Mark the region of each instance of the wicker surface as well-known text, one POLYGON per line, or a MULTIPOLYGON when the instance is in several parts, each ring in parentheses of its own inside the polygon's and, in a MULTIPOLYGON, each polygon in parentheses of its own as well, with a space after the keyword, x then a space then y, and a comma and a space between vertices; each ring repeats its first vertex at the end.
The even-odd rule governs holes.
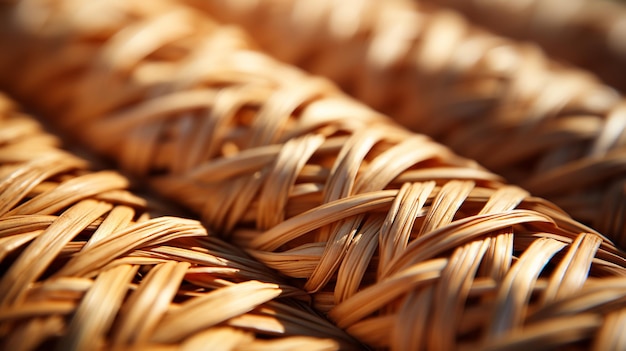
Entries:
POLYGON ((582 66, 595 72, 612 85, 618 87, 623 91, 626 89, 626 67, 626 9, 624 1, 592 0, 534 0, 518 1, 496 0, 483 1, 479 0, 425 0, 456 9, 464 13, 474 22, 498 32, 518 39, 529 40, 539 44, 551 55, 582 66))
POLYGON ((275 268, 311 294, 315 305, 339 326, 370 346, 394 349, 550 349, 569 346, 573 349, 625 347, 620 326, 626 318, 626 258, 611 244, 546 201, 531 196, 431 140, 396 126, 387 118, 344 96, 328 81, 312 77, 260 53, 245 50, 250 44, 233 27, 222 27, 194 11, 163 2, 136 2, 26 1, 8 13, 17 16, 28 9, 30 15, 18 21, 14 45, 12 70, 5 69, 5 84, 53 116, 53 121, 94 149, 117 160, 123 168, 149 180, 154 189, 200 213, 207 224, 271 268, 275 268))
POLYGON ((611 236, 622 245, 626 245, 626 228, 623 221, 626 201, 626 105, 621 97, 587 73, 560 66, 530 44, 519 44, 477 29, 456 13, 409 1, 350 0, 346 1, 269 0, 233 2, 190 0, 224 21, 244 26, 260 45, 278 58, 331 78, 352 94, 414 130, 431 135, 464 156, 477 160, 491 170, 537 195, 550 199, 575 218, 611 236))
POLYGON ((160 350, 332 350, 358 347, 345 334, 308 308, 303 292, 285 285, 276 275, 238 250, 214 237, 208 237, 205 229, 196 221, 174 217, 149 217, 147 203, 126 190, 129 181, 113 171, 89 172, 86 161, 60 150, 58 139, 44 132, 33 119, 16 111, 6 98, 0 96, 0 271, 0 350, 103 350, 107 349, 160 350))

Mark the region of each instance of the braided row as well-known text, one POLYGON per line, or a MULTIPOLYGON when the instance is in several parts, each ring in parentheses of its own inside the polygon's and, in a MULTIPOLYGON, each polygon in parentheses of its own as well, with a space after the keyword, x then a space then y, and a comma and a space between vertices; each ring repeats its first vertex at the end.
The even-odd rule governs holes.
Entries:
POLYGON ((611 236, 622 245, 626 245, 626 228, 623 221, 626 198, 626 106, 616 93, 585 72, 559 66, 531 44, 519 44, 477 29, 455 13, 424 4, 418 5, 406 0, 394 1, 358 0, 336 2, 331 0, 315 1, 282 0, 224 2, 192 1, 224 21, 244 25, 265 50, 278 58, 331 78, 352 95, 395 118, 402 124, 439 140, 461 154, 476 160, 491 170, 535 194, 553 201, 575 218, 611 236))
POLYGON ((148 180, 154 189, 200 213, 205 222, 260 261, 286 275, 312 295, 317 309, 326 312, 335 323, 371 346, 395 349, 448 349, 464 347, 496 349, 545 345, 549 348, 595 344, 598 350, 612 343, 624 347, 619 328, 626 306, 622 300, 626 260, 614 246, 588 227, 576 222, 555 206, 516 187, 504 185, 499 178, 424 136, 410 133, 380 115, 341 94, 331 83, 280 63, 260 53, 248 50, 247 39, 233 27, 222 27, 190 9, 155 0, 146 8, 138 1, 96 2, 33 0, 7 10, 17 19, 16 34, 21 39, 14 47, 16 61, 5 82, 59 119, 54 121, 89 146, 117 160, 122 167, 148 180), (20 20, 19 13, 30 4, 46 21, 20 20), (611 294, 597 294, 599 285, 611 294), (580 299, 589 303, 581 308, 580 299))
POLYGON ((175 350, 221 349, 236 350, 291 350, 299 348, 318 350, 357 349, 355 342, 325 320, 317 316, 301 301, 288 296, 304 297, 302 292, 286 285, 270 271, 238 250, 208 235, 197 221, 175 217, 148 217, 148 202, 126 191, 128 181, 119 174, 109 171, 90 172, 85 161, 59 149, 57 139, 45 133, 33 119, 16 111, 5 97, 0 97, 0 268, 3 273, 0 282, 0 349, 9 350, 80 350, 165 348, 175 350))
POLYGON ((625 73, 624 66, 626 62, 626 9, 620 1, 560 0, 527 1, 519 2, 496 0, 484 1, 428 0, 437 4, 450 7, 461 12, 474 22, 487 27, 491 30, 519 39, 530 40, 537 43, 552 56, 560 58, 584 67, 599 75, 604 80, 624 91, 626 84, 623 78, 625 73))

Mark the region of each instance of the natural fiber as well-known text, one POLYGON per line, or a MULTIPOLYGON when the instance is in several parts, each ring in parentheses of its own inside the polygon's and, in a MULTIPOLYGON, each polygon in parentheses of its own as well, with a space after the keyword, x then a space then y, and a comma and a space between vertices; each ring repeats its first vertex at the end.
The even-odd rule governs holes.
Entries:
MULTIPOLYGON (((611 236, 626 247, 626 227, 624 223, 626 193, 626 103, 613 90, 585 72, 561 66, 547 57, 533 45, 516 43, 478 29, 453 12, 410 1, 349 0, 345 1, 270 0, 225 2, 217 0, 189 0, 224 21, 244 26, 263 48, 278 58, 331 78, 356 97, 396 118, 403 125, 436 138, 464 156, 472 158, 534 194, 555 202, 575 218, 611 236)), ((578 40, 566 44, 577 48, 578 40)))
POLYGON ((577 64, 596 73, 604 80, 624 91, 626 90, 626 19, 626 8, 623 1, 591 0, 532 0, 518 1, 496 0, 483 1, 477 0, 425 0, 460 11, 475 23, 486 27, 499 33, 519 39, 532 41, 538 44, 552 56, 577 64))
POLYGON ((280 63, 263 54, 244 49, 250 45, 237 29, 218 25, 190 9, 158 1, 83 2, 85 1, 26 1, 5 13, 16 20, 13 69, 6 71, 5 83, 57 118, 53 121, 94 149, 119 161, 122 167, 150 181, 154 189, 200 213, 206 223, 270 267, 290 277, 313 296, 317 309, 326 312, 335 323, 371 346, 394 349, 507 349, 546 348, 625 347, 620 327, 625 315, 626 258, 612 244, 544 200, 530 196, 518 187, 502 185, 501 179, 425 137, 411 133, 342 94, 330 83, 280 63))
POLYGON ((174 217, 149 218, 145 201, 126 191, 129 182, 119 174, 109 171, 90 172, 85 161, 58 149, 59 140, 45 133, 33 119, 16 111, 4 97, 0 97, 0 267, 0 350, 120 350, 125 349, 194 350, 330 350, 356 347, 345 334, 315 314, 301 301, 281 296, 305 297, 301 291, 287 286, 269 270, 240 251, 207 234, 204 228, 196 221, 174 217))

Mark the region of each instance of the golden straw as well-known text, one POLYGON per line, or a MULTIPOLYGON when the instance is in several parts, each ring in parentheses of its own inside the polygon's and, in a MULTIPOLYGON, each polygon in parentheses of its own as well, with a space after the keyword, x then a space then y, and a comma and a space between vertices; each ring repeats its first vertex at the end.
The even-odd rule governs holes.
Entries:
POLYGON ((530 40, 538 44, 552 56, 574 63, 592 71, 623 92, 626 88, 626 83, 624 79, 626 58, 626 8, 621 0, 546 0, 518 1, 496 0, 485 1, 473 0, 426 0, 460 11, 474 22, 504 35, 523 40, 530 40))
MULTIPOLYGON (((270 0, 225 2, 217 0, 188 0, 225 22, 242 25, 265 50, 281 59, 332 79, 351 94, 416 131, 430 135, 464 156, 472 158, 534 194, 552 200, 575 218, 614 238, 622 246, 626 245, 626 227, 623 220, 626 200, 626 105, 622 97, 587 72, 562 66, 542 53, 535 44, 521 44, 486 32, 467 22, 457 13, 428 4, 405 0, 352 0, 344 1, 270 0)), ((582 52, 579 40, 571 40, 566 45, 582 52)), ((527 1, 507 1, 508 6, 531 3, 527 1)), ((570 1, 561 1, 563 11, 572 6, 570 1)), ((590 55, 600 55, 594 50, 589 50, 590 55)), ((556 10, 549 15, 559 16, 556 10)))
POLYGON ((624 254, 596 232, 571 219, 561 209, 514 186, 504 185, 500 178, 424 136, 411 133, 381 115, 340 93, 332 83, 305 73, 252 50, 248 41, 236 27, 222 26, 194 10, 164 1, 111 1, 101 2, 32 0, 6 9, 17 40, 5 61, 14 64, 4 71, 7 85, 55 118, 50 120, 88 146, 118 161, 121 167, 149 181, 153 189, 199 213, 207 224, 268 266, 281 272, 312 295, 315 308, 328 314, 336 324, 370 346, 393 349, 513 349, 575 347, 593 344, 599 351, 609 345, 625 346, 618 326, 623 323, 625 272, 624 254))
POLYGON ((130 349, 205 350, 291 350, 300 348, 318 350, 359 349, 358 345, 340 330, 314 313, 307 305, 304 293, 285 284, 281 278, 239 250, 210 236, 198 221, 169 216, 150 218, 148 211, 151 204, 127 191, 128 179, 112 171, 89 172, 87 162, 59 149, 59 140, 44 132, 32 118, 16 110, 7 98, 0 96, 0 246, 0 347, 4 350, 125 350, 130 349))

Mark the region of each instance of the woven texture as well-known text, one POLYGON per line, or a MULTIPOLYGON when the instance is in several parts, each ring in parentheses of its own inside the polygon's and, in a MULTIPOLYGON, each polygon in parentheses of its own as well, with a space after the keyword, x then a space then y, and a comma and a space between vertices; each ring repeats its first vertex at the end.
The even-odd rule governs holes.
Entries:
POLYGON ((454 12, 408 1, 349 0, 345 1, 268 0, 231 2, 190 0, 211 14, 226 22, 244 26, 263 48, 278 58, 331 78, 351 94, 414 130, 432 136, 466 157, 473 158, 491 170, 535 194, 555 202, 575 218, 611 236, 622 245, 626 245, 626 228, 624 224, 626 193, 626 105, 621 97, 588 73, 558 65, 532 44, 519 44, 476 28, 454 12))
POLYGON ((479 0, 425 0, 452 8, 461 12, 476 23, 508 36, 537 43, 552 56, 577 64, 593 71, 612 85, 624 91, 626 87, 625 75, 626 53, 626 9, 623 1, 593 0, 544 0, 518 1, 496 0, 483 1, 479 0))
POLYGON ((143 2, 25 1, 4 13, 15 20, 13 54, 5 56, 5 85, 54 117, 50 120, 92 148, 118 161, 121 167, 145 179, 158 191, 198 212, 209 226, 268 266, 291 278, 291 282, 311 294, 317 309, 326 313, 336 324, 370 346, 400 350, 472 348, 490 350, 569 347, 573 349, 625 347, 620 327, 625 318, 626 260, 612 244, 547 201, 532 196, 518 187, 504 185, 500 178, 425 137, 400 128, 389 119, 344 96, 330 82, 306 74, 258 52, 249 51, 250 44, 238 29, 221 26, 193 10, 159 1, 143 2))
POLYGON ((272 272, 240 251, 214 237, 208 237, 204 228, 196 221, 174 217, 149 217, 146 201, 127 191, 128 181, 117 173, 110 171, 89 172, 86 161, 60 150, 58 139, 44 132, 33 119, 15 110, 6 98, 0 98, 0 227, 0 348, 7 350, 108 350, 112 349, 155 350, 316 350, 357 349, 356 342, 307 307, 305 293, 286 285, 272 272))

